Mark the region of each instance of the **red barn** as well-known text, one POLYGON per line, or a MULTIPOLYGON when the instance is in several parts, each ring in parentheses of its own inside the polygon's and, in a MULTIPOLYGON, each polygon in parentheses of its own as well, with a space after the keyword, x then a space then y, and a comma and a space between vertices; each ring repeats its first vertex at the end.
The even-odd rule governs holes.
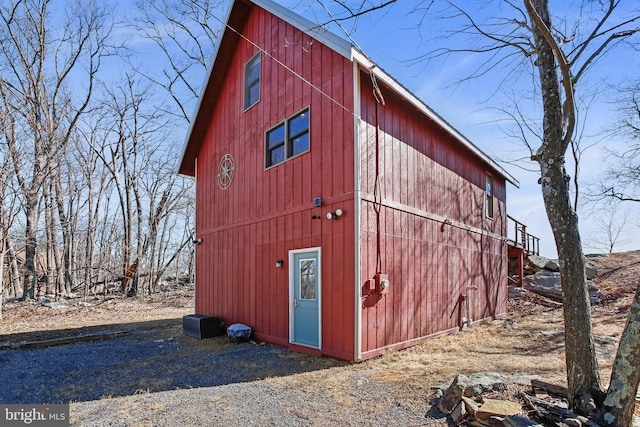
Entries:
POLYGON ((408 347, 435 335, 451 332, 467 324, 505 315, 507 295, 506 210, 506 181, 519 185, 513 177, 352 45, 270 0, 235 0, 231 8, 184 150, 180 173, 196 177, 196 313, 221 317, 226 324, 243 323, 252 327, 257 339, 298 350, 349 360, 363 360, 392 349, 408 347))

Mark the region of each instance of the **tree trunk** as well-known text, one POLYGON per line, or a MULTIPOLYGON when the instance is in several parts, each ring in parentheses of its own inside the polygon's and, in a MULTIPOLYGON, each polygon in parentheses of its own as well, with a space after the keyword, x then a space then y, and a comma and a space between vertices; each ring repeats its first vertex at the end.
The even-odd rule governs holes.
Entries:
POLYGON ((23 299, 33 299, 35 296, 35 291, 38 275, 36 270, 35 263, 37 244, 37 239, 38 207, 38 196, 30 195, 25 202, 26 225, 25 230, 25 277, 23 285, 23 299))
POLYGON ((565 339, 565 352, 570 403, 572 408, 585 415, 591 414, 601 403, 603 398, 601 389, 592 328, 589 297, 584 269, 584 261, 580 236, 578 229, 578 218, 571 205, 567 183, 556 168, 556 172, 543 174, 543 179, 552 175, 551 184, 546 186, 548 191, 563 192, 559 187, 565 186, 566 198, 544 196, 545 204, 555 239, 560 261, 560 271, 563 294, 563 300, 565 339))
POLYGON ((4 265, 5 255, 7 247, 6 236, 9 232, 5 228, 4 220, 5 221, 3 205, 2 206, 3 201, 0 201, 0 320, 2 320, 2 309, 4 297, 5 282, 4 277, 4 265))
POLYGON ((73 215, 74 200, 76 196, 75 191, 72 187, 70 180, 67 189, 69 211, 65 213, 64 204, 64 195, 61 180, 60 172, 58 169, 53 178, 53 188, 52 193, 55 194, 55 202, 62 233, 63 257, 60 268, 58 271, 61 290, 65 296, 69 296, 74 286, 74 276, 72 271, 73 267, 72 260, 74 248, 73 245, 73 236, 70 217, 73 215))
POLYGON ((635 398, 640 381, 640 329, 640 281, 631 305, 625 328, 623 332, 612 371, 610 384, 604 404, 604 420, 606 425, 625 426, 632 425, 636 402, 635 398))
POLYGON ((18 293, 21 286, 20 281, 20 273, 17 258, 14 251, 12 239, 10 233, 6 237, 6 245, 7 243, 6 255, 8 259, 8 270, 10 284, 9 291, 9 296, 16 297, 18 296, 18 293))
POLYGON ((555 55, 552 37, 547 30, 551 27, 548 0, 532 0, 534 10, 528 9, 533 23, 540 23, 534 26, 534 32, 543 106, 543 141, 534 158, 540 163, 542 193, 545 206, 554 237, 560 262, 560 273, 564 298, 563 303, 565 327, 565 348, 570 406, 578 412, 588 416, 600 406, 604 397, 601 390, 590 316, 590 306, 585 274, 581 240, 578 225, 578 217, 572 206, 569 185, 570 180, 565 171, 565 155, 573 132, 566 130, 574 112, 572 104, 566 102, 567 97, 573 97, 573 93, 565 93, 565 105, 563 105, 559 71, 563 64, 559 64, 555 55))
POLYGON ((4 296, 5 283, 4 278, 4 271, 5 247, 5 242, 3 236, 0 236, 0 322, 2 319, 2 312, 4 296))

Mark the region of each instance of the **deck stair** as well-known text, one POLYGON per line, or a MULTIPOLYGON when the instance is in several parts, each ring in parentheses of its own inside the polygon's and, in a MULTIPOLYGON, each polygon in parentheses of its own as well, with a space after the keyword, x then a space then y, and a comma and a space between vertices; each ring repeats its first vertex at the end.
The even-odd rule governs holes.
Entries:
POLYGON ((540 238, 528 233, 526 225, 520 222, 508 215, 508 236, 507 241, 508 271, 508 283, 514 285, 521 287, 524 274, 524 257, 531 255, 539 255, 540 245, 540 238))

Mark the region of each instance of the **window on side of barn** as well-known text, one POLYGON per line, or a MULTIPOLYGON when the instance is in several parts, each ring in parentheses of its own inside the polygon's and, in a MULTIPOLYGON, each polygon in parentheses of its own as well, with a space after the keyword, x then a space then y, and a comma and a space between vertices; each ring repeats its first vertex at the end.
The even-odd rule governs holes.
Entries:
POLYGON ((261 60, 260 52, 258 52, 245 64, 244 73, 244 109, 246 110, 257 103, 260 99, 260 58, 261 60))
POLYGON ((307 108, 274 127, 266 132, 265 143, 265 168, 269 168, 305 152, 309 150, 310 145, 309 130, 309 109, 307 108))
POLYGON ((486 175, 485 196, 485 213, 487 218, 494 219, 494 188, 493 177, 489 174, 486 175))
POLYGON ((285 148, 285 128, 284 124, 281 124, 267 132, 266 139, 266 167, 268 168, 284 161, 286 157, 285 148))

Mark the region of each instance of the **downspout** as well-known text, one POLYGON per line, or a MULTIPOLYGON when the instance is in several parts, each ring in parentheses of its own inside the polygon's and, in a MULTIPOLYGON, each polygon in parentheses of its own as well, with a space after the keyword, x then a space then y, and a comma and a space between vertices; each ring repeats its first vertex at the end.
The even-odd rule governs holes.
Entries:
POLYGON ((354 324, 354 360, 359 362, 362 358, 362 306, 361 302, 362 264, 361 255, 362 251, 361 244, 361 206, 362 200, 360 139, 361 117, 361 106, 360 75, 358 62, 353 60, 353 89, 354 97, 353 101, 354 133, 354 231, 355 244, 354 271, 354 277, 355 281, 354 285, 354 311, 355 315, 354 324))

